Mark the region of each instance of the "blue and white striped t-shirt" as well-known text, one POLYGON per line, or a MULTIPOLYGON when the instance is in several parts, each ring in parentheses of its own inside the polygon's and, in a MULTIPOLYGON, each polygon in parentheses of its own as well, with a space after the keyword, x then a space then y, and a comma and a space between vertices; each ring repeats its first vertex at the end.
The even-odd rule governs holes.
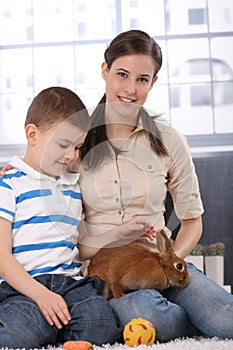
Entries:
MULTIPOLYGON (((82 206, 80 190, 78 182, 79 174, 70 174, 65 171, 60 179, 55 179, 40 173, 35 170, 28 165, 19 157, 15 156, 10 163, 14 168, 6 173, 4 177, 0 178, 0 216, 12 222, 12 253, 19 262, 31 276, 47 273, 63 274, 79 278, 80 268, 81 264, 78 260, 78 250, 77 246, 78 232, 77 226, 78 226, 82 217, 82 206)), ((0 283, 4 280, 0 277, 0 283)))

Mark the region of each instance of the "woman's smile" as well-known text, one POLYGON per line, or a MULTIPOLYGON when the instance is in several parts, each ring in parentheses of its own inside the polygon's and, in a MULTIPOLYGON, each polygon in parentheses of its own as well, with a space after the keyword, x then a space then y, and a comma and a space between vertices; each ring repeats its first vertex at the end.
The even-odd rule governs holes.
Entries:
POLYGON ((131 99, 126 97, 120 96, 118 96, 118 100, 119 99, 121 103, 128 104, 130 104, 136 102, 136 99, 131 99))

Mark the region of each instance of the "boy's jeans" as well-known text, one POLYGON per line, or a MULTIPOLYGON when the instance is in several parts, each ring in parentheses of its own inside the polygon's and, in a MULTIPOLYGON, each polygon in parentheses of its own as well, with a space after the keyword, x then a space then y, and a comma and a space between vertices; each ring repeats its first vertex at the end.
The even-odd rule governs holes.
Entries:
POLYGON ((36 304, 30 299, 18 293, 5 282, 0 284, 0 348, 41 348, 48 345, 55 345, 58 339, 63 341, 70 340, 85 340, 98 345, 115 342, 122 335, 122 328, 112 309, 104 298, 100 296, 104 284, 98 279, 94 277, 85 278, 77 281, 72 278, 61 275, 46 274, 36 277, 37 280, 51 290, 63 297, 68 305, 72 318, 68 325, 63 327, 62 331, 58 331, 57 327, 50 327, 36 304))
POLYGON ((118 299, 111 299, 110 303, 118 315, 123 325, 130 321, 133 318, 141 317, 151 321, 154 325, 156 330, 156 339, 162 341, 168 341, 175 338, 180 337, 200 335, 205 335, 210 337, 229 338, 233 338, 233 295, 229 293, 224 289, 208 278, 198 270, 192 264, 188 263, 188 268, 190 279, 190 283, 184 288, 171 287, 161 293, 154 289, 148 290, 141 290, 130 293, 118 299))

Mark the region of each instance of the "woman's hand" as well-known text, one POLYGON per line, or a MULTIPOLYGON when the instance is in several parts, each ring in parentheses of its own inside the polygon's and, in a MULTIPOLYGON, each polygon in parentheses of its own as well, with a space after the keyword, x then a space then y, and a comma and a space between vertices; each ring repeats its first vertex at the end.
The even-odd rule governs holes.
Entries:
POLYGON ((86 231, 84 222, 82 221, 79 226, 79 238, 78 242, 79 250, 79 260, 85 260, 90 259, 97 253, 100 248, 104 247, 112 247, 117 246, 122 244, 126 244, 136 240, 142 237, 147 237, 152 241, 155 237, 155 229, 149 221, 142 217, 137 217, 126 223, 122 224, 111 230, 99 235, 88 235, 86 231))
POLYGON ((125 241, 133 241, 142 237, 148 237, 152 241, 155 237, 155 230, 154 228, 149 221, 142 217, 138 217, 133 219, 127 223, 120 226, 119 226, 118 230, 119 239, 125 241))
POLYGON ((67 325, 71 318, 67 305, 65 301, 60 295, 53 292, 49 290, 45 289, 44 291, 37 296, 34 300, 40 309, 45 318, 49 325, 54 326, 55 326, 59 329, 61 329, 63 325, 67 325))
POLYGON ((13 169, 13 168, 10 164, 6 164, 0 171, 0 177, 6 176, 5 175, 6 171, 13 169))

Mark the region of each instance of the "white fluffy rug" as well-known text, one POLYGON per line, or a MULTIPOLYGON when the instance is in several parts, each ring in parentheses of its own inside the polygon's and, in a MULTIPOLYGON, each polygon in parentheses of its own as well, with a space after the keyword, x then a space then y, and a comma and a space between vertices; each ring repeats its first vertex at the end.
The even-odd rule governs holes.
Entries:
MULTIPOLYGON (((101 347, 97 346, 94 346, 94 350, 233 350, 233 340, 221 340, 217 338, 200 338, 196 339, 192 338, 187 338, 185 339, 178 339, 165 343, 160 343, 156 342, 152 346, 140 345, 135 347, 131 347, 125 344, 119 344, 117 343, 113 345, 106 344, 101 347)), ((62 350, 62 347, 58 348, 50 347, 49 350, 62 350)))
MULTIPOLYGON (((153 350, 233 350, 233 340, 222 340, 215 338, 208 339, 204 338, 195 339, 193 338, 188 338, 184 339, 177 339, 173 341, 166 343, 160 343, 156 342, 153 346, 140 345, 132 348, 125 344, 121 344, 115 343, 117 344, 111 345, 107 344, 102 346, 103 347, 93 345, 94 350, 153 350)), ((48 348, 38 349, 33 350, 62 350, 62 347, 56 347, 49 346, 48 348)), ((1 348, 0 350, 13 350, 11 349, 1 348)))
MULTIPOLYGON (((233 340, 220 340, 216 338, 208 339, 200 338, 202 339, 177 339, 173 341, 166 343, 156 343, 152 346, 140 345, 134 348, 136 350, 233 350, 233 340)), ((108 345, 101 347, 94 346, 94 350, 129 350, 133 348, 123 344, 116 344, 112 346, 108 345)))

